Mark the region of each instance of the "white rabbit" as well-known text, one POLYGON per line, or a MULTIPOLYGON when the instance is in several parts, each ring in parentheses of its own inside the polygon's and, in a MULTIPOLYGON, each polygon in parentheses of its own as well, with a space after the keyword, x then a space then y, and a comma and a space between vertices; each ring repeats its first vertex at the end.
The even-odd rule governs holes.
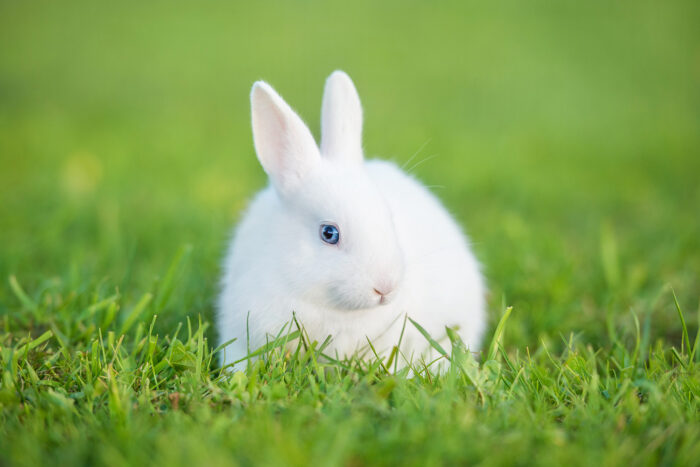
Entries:
MULTIPOLYGON (((433 194, 391 162, 378 160, 364 161, 362 146, 362 112, 359 96, 349 76, 340 70, 331 74, 325 85, 322 108, 322 136, 320 150, 305 123, 266 82, 256 81, 251 92, 253 138, 258 159, 272 183, 257 194, 237 228, 225 261, 217 320, 220 343, 236 338, 223 352, 222 364, 234 363, 273 339, 294 314, 312 340, 323 342, 329 334, 333 338, 325 354, 341 357, 368 351, 368 338, 377 352, 385 357, 397 343, 407 315, 426 329, 436 339, 445 339, 445 326, 455 327, 470 351, 478 351, 485 326, 484 282, 477 263, 460 228, 433 194)), ((400 348, 405 359, 432 356, 428 341, 408 321, 400 348)))

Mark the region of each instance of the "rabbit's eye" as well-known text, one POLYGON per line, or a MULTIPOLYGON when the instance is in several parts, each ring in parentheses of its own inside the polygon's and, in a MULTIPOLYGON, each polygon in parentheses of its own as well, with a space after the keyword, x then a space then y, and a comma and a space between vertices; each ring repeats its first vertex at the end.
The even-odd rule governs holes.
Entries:
POLYGON ((321 239, 325 242, 329 244, 336 244, 339 240, 339 232, 337 227, 333 225, 327 224, 323 224, 320 228, 320 233, 321 239))

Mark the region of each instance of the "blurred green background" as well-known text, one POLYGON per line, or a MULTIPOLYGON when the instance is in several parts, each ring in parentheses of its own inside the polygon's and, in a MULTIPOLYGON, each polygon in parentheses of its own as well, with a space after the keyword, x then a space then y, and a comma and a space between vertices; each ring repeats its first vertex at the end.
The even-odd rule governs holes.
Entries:
POLYGON ((128 302, 137 300, 165 271, 180 245, 192 244, 193 252, 167 312, 158 322, 167 327, 187 316, 211 317, 222 255, 231 229, 252 194, 266 183, 255 157, 250 133, 248 92, 255 79, 270 81, 318 135, 321 90, 326 76, 335 69, 346 70, 356 82, 365 110, 365 146, 367 155, 408 162, 420 179, 431 186, 468 231, 489 281, 492 324, 506 304, 514 306, 506 344, 524 348, 574 331, 593 344, 606 339, 606 323, 630 325, 630 311, 651 316, 654 336, 677 342, 680 328, 667 286, 673 286, 693 326, 700 293, 700 2, 351 2, 1 2, 0 14, 0 314, 18 308, 6 279, 14 273, 27 290, 117 288, 128 302))

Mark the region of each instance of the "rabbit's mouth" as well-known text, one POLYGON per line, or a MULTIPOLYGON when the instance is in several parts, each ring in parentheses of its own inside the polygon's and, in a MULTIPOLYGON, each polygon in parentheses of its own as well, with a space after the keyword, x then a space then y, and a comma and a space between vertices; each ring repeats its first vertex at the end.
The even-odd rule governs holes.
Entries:
POLYGON ((378 305, 386 305, 390 303, 393 297, 393 290, 387 292, 383 292, 376 288, 373 288, 373 291, 378 298, 378 305))

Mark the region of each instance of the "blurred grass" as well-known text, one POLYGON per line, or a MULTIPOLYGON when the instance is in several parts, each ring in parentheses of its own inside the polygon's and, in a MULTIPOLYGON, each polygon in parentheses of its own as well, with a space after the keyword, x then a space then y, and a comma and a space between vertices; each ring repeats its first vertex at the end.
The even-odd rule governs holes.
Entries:
POLYGON ((205 7, 188 3, 104 4, 2 3, 0 38, 7 46, 0 51, 0 153, 2 157, 0 223, 5 252, 0 259, 0 276, 15 273, 33 285, 50 276, 104 277, 126 289, 142 286, 162 270, 181 243, 195 245, 194 263, 181 297, 199 312, 209 313, 218 264, 230 226, 264 178, 253 153, 249 125, 248 90, 254 79, 268 79, 300 112, 317 134, 322 81, 331 70, 342 67, 355 78, 366 112, 365 150, 403 163, 420 149, 416 161, 433 156, 414 171, 443 198, 469 231, 488 274, 494 303, 500 304, 503 295, 518 311, 517 345, 529 344, 541 333, 584 328, 594 339, 599 333, 598 319, 610 300, 620 300, 622 310, 671 282, 685 305, 696 308, 700 266, 699 184, 700 162, 700 42, 696 31, 697 5, 540 3, 480 5, 456 3, 439 9, 427 4, 367 3, 348 8, 342 4, 259 2, 257 6, 211 2, 205 7), (605 283, 600 245, 604 235, 617 242, 618 284, 605 283))
POLYGON ((205 4, 181 2, 0 2, 0 305, 5 331, 23 329, 37 337, 44 329, 43 318, 30 319, 5 278, 15 274, 31 298, 43 306, 56 289, 65 297, 118 295, 128 309, 160 285, 173 257, 185 244, 193 247, 159 313, 158 330, 169 334, 185 317, 211 319, 222 253, 230 230, 250 196, 266 182, 253 153, 249 122, 248 90, 256 78, 271 82, 317 133, 323 79, 335 68, 345 69, 354 79, 366 109, 365 146, 367 153, 406 163, 417 151, 415 173, 434 189, 469 232, 488 277, 493 325, 504 305, 513 305, 505 344, 511 349, 539 348, 543 341, 555 352, 566 348, 560 336, 572 332, 595 347, 610 344, 615 327, 634 333, 630 310, 650 323, 651 338, 680 347, 681 327, 668 285, 673 286, 691 329, 697 329, 700 306, 700 182, 700 5, 696 2, 450 2, 439 4, 412 2, 209 2, 205 4))

